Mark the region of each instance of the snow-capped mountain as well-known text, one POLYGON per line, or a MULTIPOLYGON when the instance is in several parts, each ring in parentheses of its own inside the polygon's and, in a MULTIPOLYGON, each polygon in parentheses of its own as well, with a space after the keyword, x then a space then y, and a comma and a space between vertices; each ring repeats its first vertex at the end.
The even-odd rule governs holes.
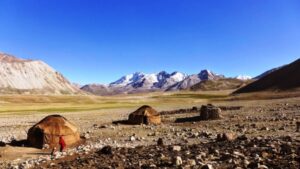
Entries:
POLYGON ((220 79, 225 77, 222 75, 216 74, 208 70, 202 70, 199 74, 195 74, 187 76, 188 77, 184 78, 185 79, 171 86, 167 89, 167 91, 171 91, 187 89, 196 84, 202 81, 207 80, 215 80, 220 79))
POLYGON ((177 83, 183 80, 188 76, 183 73, 179 72, 174 72, 170 74, 164 71, 162 71, 158 73, 147 74, 139 72, 134 73, 132 74, 126 75, 122 77, 116 81, 111 83, 108 85, 100 85, 92 84, 83 86, 81 89, 85 91, 100 95, 118 94, 125 93, 133 93, 151 91, 162 91, 167 89, 177 83))
POLYGON ((162 89, 166 89, 175 84, 183 80, 187 77, 187 75, 179 72, 174 72, 170 74, 167 73, 163 71, 164 72, 160 72, 157 76, 158 78, 158 82, 154 84, 154 87, 162 89))
POLYGON ((155 89, 167 88, 172 85, 183 80, 186 76, 185 74, 178 72, 174 72, 170 74, 164 71, 162 71, 156 74, 155 73, 151 74, 146 74, 139 72, 124 76, 118 80, 109 84, 109 87, 114 88, 119 87, 123 87, 127 88, 129 87, 136 88, 155 89))
POLYGON ((122 77, 118 80, 114 82, 110 83, 111 88, 113 86, 117 87, 118 85, 118 87, 125 86, 129 84, 133 83, 140 80, 141 79, 146 75, 140 72, 135 72, 137 73, 130 74, 122 77))
POLYGON ((240 76, 236 76, 235 79, 244 80, 250 80, 253 78, 251 76, 245 75, 238 75, 240 76))
MULTIPOLYGON (((134 93, 142 92, 165 91, 189 90, 191 87, 201 83, 205 81, 219 81, 214 84, 221 82, 235 82, 230 84, 235 84, 239 83, 242 84, 247 81, 253 79, 249 76, 242 75, 232 78, 227 78, 223 75, 214 73, 206 69, 201 71, 197 74, 187 75, 183 73, 179 72, 167 73, 166 71, 162 71, 158 73, 147 74, 139 72, 123 76, 118 80, 107 85, 97 84, 84 85, 81 89, 87 92, 99 95, 106 95, 134 93)), ((204 83, 209 85, 210 83, 204 83)))
POLYGON ((127 75, 122 77, 116 81, 111 83, 108 85, 95 85, 97 84, 86 85, 80 89, 85 91, 100 95, 105 95, 127 93, 147 92, 156 91, 170 91, 186 89, 204 80, 214 80, 219 79, 225 77, 222 75, 216 74, 208 70, 202 70, 199 74, 187 75, 183 73, 179 72, 167 73, 166 71, 162 71, 158 73, 147 74, 139 72, 127 75))
POLYGON ((69 94, 82 93, 79 89, 75 87, 61 74, 45 63, 41 61, 35 60, 27 60, 14 57, 14 56, 3 53, 0 53, 0 93, 23 93, 32 94, 30 93, 37 94, 69 94))

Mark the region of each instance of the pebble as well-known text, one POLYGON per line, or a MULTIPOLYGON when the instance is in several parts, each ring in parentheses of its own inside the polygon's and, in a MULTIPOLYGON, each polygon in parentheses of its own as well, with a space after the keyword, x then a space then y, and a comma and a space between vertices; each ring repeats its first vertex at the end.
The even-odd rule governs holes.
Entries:
POLYGON ((164 145, 163 140, 162 138, 159 138, 157 142, 158 147, 159 146, 163 146, 164 145))
POLYGON ((196 161, 192 159, 190 159, 186 162, 191 166, 195 166, 196 165, 196 161))
POLYGON ((173 151, 181 151, 181 147, 179 146, 173 146, 173 151))
POLYGON ((176 166, 181 166, 183 163, 182 158, 179 156, 176 157, 176 163, 175 161, 176 166))
POLYGON ((131 141, 136 141, 136 138, 133 136, 132 136, 128 139, 131 141))
POLYGON ((200 168, 203 169, 214 169, 212 165, 208 164, 204 165, 200 168))

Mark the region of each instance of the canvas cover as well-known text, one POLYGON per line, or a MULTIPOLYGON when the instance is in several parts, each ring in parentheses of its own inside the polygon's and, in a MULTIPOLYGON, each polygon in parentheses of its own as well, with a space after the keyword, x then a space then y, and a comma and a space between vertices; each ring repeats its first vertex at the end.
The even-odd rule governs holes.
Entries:
POLYGON ((200 118, 203 120, 216 120, 221 118, 221 115, 220 115, 222 111, 221 110, 220 108, 209 104, 207 105, 203 105, 200 110, 200 118))
POLYGON ((129 115, 129 120, 128 118, 129 123, 134 124, 161 124, 161 118, 160 113, 156 111, 156 110, 149 106, 145 105, 144 105, 129 115))
POLYGON ((45 118, 35 125, 29 129, 28 134, 27 140, 30 145, 34 147, 41 148, 46 144, 47 144, 51 147, 59 147, 59 136, 62 136, 65 141, 67 146, 71 146, 79 142, 80 140, 80 134, 76 126, 65 118, 59 115, 50 115, 45 118))

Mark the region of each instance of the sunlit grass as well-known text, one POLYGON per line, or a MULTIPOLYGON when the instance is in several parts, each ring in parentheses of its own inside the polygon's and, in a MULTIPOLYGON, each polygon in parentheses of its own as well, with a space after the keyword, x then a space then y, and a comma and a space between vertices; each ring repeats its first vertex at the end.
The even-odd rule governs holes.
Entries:
POLYGON ((71 112, 82 111, 95 110, 108 109, 131 108, 138 107, 142 105, 149 105, 157 107, 161 107, 181 105, 194 105, 211 99, 215 99, 226 98, 229 92, 218 92, 186 92, 164 93, 154 93, 142 94, 130 95, 108 96, 103 97, 97 96, 56 96, 34 95, 4 95, 0 96, 0 113, 25 113, 48 112, 71 112))

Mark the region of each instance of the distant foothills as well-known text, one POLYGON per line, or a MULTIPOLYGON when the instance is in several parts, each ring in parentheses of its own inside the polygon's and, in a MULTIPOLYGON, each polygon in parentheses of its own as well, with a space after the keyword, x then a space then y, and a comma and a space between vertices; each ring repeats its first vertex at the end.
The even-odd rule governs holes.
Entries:
POLYGON ((63 75, 42 61, 21 59, 11 55, 3 53, 0 53, 0 94, 38 94, 59 95, 66 94, 70 95, 85 94, 105 95, 126 94, 148 92, 163 91, 167 92, 170 91, 189 90, 193 91, 204 90, 222 90, 237 89, 236 93, 250 92, 264 90, 287 90, 293 88, 297 89, 300 85, 299 79, 300 69, 300 65, 299 60, 287 65, 267 71, 253 78, 249 76, 242 75, 229 78, 221 74, 217 74, 211 71, 205 69, 196 74, 189 75, 179 72, 167 73, 169 72, 162 71, 158 73, 148 74, 138 72, 128 75, 122 77, 116 81, 106 85, 104 84, 87 84, 82 86, 78 84, 69 82, 63 75), (290 77, 288 81, 294 85, 285 85, 281 83, 285 83, 283 79, 287 79, 287 77, 290 77), (272 83, 267 79, 271 79, 273 85, 268 83, 272 83), (275 85, 280 82, 280 84, 275 85))

